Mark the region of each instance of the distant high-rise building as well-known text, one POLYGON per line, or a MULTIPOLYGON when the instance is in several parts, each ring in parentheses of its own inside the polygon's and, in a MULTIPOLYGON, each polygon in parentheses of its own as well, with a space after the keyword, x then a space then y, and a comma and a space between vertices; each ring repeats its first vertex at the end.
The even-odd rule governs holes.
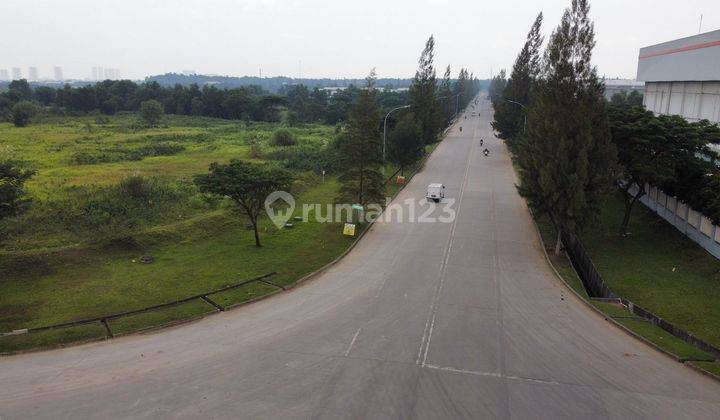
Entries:
POLYGON ((9 79, 9 74, 7 69, 0 69, 0 81, 8 81, 9 79))
POLYGON ((64 80, 63 75, 62 67, 58 66, 55 66, 54 69, 54 80, 59 81, 60 81, 64 80))
POLYGON ((96 67, 92 67, 91 74, 91 80, 97 80, 98 78, 98 68, 96 67))
POLYGON ((31 81, 36 81, 40 78, 38 76, 38 71, 36 67, 30 66, 32 67, 28 67, 28 80, 31 81))
POLYGON ((12 70, 12 76, 13 80, 18 80, 22 79, 22 74, 21 69, 17 67, 13 67, 12 70))
POLYGON ((98 75, 98 79, 96 80, 103 80, 104 76, 104 68, 100 66, 99 65, 97 69, 98 75))
POLYGON ((105 68, 104 71, 104 79, 109 80, 113 80, 114 78, 114 70, 111 68, 105 68))

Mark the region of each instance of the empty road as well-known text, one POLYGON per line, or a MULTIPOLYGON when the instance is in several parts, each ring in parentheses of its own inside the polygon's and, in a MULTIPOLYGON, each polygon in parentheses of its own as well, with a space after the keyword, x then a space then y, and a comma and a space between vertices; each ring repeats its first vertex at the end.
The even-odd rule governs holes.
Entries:
MULTIPOLYGON (((720 418, 720 385, 638 342, 590 311, 559 283, 545 261, 526 206, 513 187, 516 181, 505 146, 490 133, 491 106, 482 100, 480 118, 467 115, 433 153, 422 173, 418 174, 394 202, 422 198, 427 183, 443 182, 458 214, 453 223, 378 222, 344 260, 309 283, 263 301, 176 328, 59 350, 0 358, 0 419, 52 418, 269 418, 441 419, 446 418, 720 418), (483 138, 492 155, 484 158, 478 139, 483 138)), ((442 215, 443 204, 431 216, 442 215)))

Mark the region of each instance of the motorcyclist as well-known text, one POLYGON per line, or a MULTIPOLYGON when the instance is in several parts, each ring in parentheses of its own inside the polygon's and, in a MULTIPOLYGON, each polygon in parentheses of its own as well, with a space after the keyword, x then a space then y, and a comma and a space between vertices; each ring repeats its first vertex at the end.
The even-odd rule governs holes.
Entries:
POLYGON ((484 142, 484 141, 481 137, 480 141, 480 145, 482 146, 484 142))
POLYGON ((486 147, 483 151, 483 153, 486 157, 489 156, 489 152, 490 153, 488 149, 486 147))
POLYGON ((459 128, 460 133, 461 132, 462 132, 463 129, 461 125, 459 128))

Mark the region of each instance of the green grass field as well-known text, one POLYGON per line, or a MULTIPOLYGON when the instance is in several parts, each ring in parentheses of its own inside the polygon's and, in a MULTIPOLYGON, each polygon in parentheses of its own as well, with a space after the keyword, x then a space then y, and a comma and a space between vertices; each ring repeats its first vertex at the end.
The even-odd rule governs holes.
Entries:
MULTIPOLYGON (((210 162, 249 157, 250 142, 260 143, 264 154, 276 150, 268 142, 278 124, 237 122, 193 117, 165 116, 164 127, 152 129, 138 127, 134 115, 120 115, 98 123, 93 116, 46 121, 23 128, 0 123, 1 157, 23 161, 38 172, 27 186, 34 205, 23 217, 8 221, 9 232, 0 243, 0 331, 34 327, 120 312, 171 301, 231 284, 272 271, 279 272, 273 281, 286 285, 332 260, 346 248, 352 238, 342 237, 340 224, 298 223, 294 228, 279 230, 267 220, 262 221, 261 234, 265 246, 257 249, 244 218, 222 203, 211 206, 204 203, 195 191, 180 196, 195 205, 171 201, 141 225, 134 226, 129 235, 97 241, 92 231, 67 229, 52 218, 53 213, 38 213, 38 207, 61 208, 77 188, 102 188, 115 185, 130 175, 161 179, 190 190, 193 175, 206 172, 210 162), (151 254, 156 260, 151 264, 141 264, 138 257, 151 254), (166 155, 154 156, 158 144, 166 155)), ((27 336, 0 338, 0 352, 88 338, 103 332, 101 327, 88 326, 27 336)), ((195 315, 212 308, 203 303, 192 303, 157 313, 113 321, 111 327, 121 333, 195 315)), ((297 216, 303 202, 331 203, 339 185, 331 175, 324 182, 315 173, 296 173, 298 179, 293 191, 298 199, 297 216)), ((308 125, 291 129, 300 144, 328 144, 335 127, 308 125)), ((216 296, 223 306, 243 302, 270 292, 265 285, 251 285, 216 296)))
MULTIPOLYGON (((193 175, 206 172, 210 162, 241 158, 261 162, 279 148, 268 143, 279 124, 241 122, 194 117, 166 116, 163 127, 152 129, 138 127, 135 116, 124 114, 99 122, 92 116, 55 120, 50 118, 22 129, 0 123, 3 157, 21 160, 38 171, 28 186, 34 204, 26 214, 4 224, 5 236, 0 239, 0 332, 48 325, 132 310, 173 301, 229 285, 276 270, 272 283, 285 286, 331 261, 347 249, 353 238, 343 236, 341 223, 298 222, 291 228, 277 229, 268 219, 261 222, 262 249, 254 246, 253 234, 245 219, 224 202, 206 203, 192 186, 193 175), (85 201, 135 175, 159 180, 158 192, 165 200, 153 203, 152 209, 140 215, 141 223, 105 230, 102 225, 93 229, 73 220, 56 220, 68 208, 95 209, 85 201), (250 156, 251 143, 259 143, 262 153, 260 158, 250 156), (141 264, 137 258, 148 254, 156 260, 151 264, 141 264), (89 192, 78 196, 77 190, 89 192)), ((100 323, 34 334, 0 337, 0 352, 46 347, 103 337, 105 332, 100 323)), ((163 310, 109 321, 114 334, 123 334, 202 315, 215 309, 201 300, 163 310)), ((293 192, 297 201, 295 216, 301 215, 303 203, 332 204, 340 187, 332 173, 323 178, 312 171, 297 172, 293 192)), ((255 283, 211 296, 214 301, 226 307, 256 299, 278 289, 263 283, 255 283)), ((334 137, 335 127, 314 125, 291 128, 300 148, 306 145, 325 146, 334 137)), ((399 190, 392 182, 388 184, 388 194, 393 195, 399 190)), ((388 174, 397 169, 388 165, 388 174)))

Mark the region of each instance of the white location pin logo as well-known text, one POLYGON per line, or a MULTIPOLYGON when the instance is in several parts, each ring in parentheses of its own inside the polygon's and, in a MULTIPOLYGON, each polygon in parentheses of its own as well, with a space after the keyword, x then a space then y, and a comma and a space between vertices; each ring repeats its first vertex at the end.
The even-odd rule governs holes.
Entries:
POLYGON ((273 222, 279 230, 287 223, 287 221, 291 218, 295 208, 295 201, 293 197, 290 193, 283 191, 275 191, 267 196, 265 200, 265 209, 272 222, 273 222), (288 206, 288 208, 284 210, 276 209, 273 205, 279 200, 284 201, 288 206))

